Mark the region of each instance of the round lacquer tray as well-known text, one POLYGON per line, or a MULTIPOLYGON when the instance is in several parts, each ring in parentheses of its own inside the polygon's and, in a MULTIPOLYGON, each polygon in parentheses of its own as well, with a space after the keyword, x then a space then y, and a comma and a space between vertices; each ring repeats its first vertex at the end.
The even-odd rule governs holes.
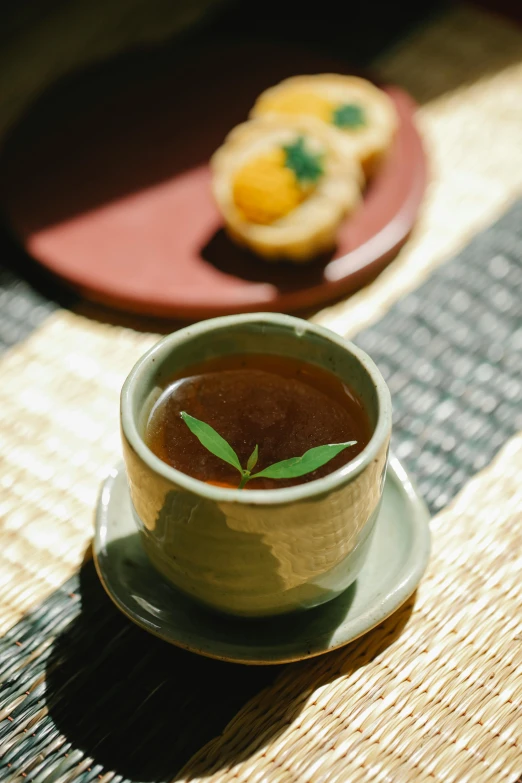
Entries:
POLYGON ((366 191, 363 204, 341 227, 336 252, 309 265, 270 264, 235 246, 226 236, 210 192, 209 157, 234 125, 245 119, 259 92, 283 78, 296 73, 350 72, 345 64, 288 47, 247 46, 208 49, 176 56, 166 51, 128 55, 71 78, 40 99, 12 132, 0 158, 0 202, 13 232, 31 256, 92 300, 137 313, 157 316, 195 319, 233 312, 263 310, 289 311, 315 307, 367 283, 390 261, 412 228, 425 186, 425 158, 413 118, 415 107, 409 96, 396 87, 385 88, 397 107, 400 125, 391 153, 366 191))

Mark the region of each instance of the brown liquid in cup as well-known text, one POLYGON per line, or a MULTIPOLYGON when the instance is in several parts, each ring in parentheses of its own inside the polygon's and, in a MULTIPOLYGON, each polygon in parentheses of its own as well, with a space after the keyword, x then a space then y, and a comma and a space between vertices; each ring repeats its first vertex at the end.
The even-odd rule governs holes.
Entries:
POLYGON ((325 444, 356 440, 357 444, 348 448, 322 467, 302 477, 282 480, 263 478, 251 480, 244 489, 274 489, 303 484, 330 474, 350 461, 365 448, 372 434, 367 414, 355 392, 333 374, 319 367, 286 357, 257 354, 224 356, 187 368, 180 374, 172 377, 150 414, 145 433, 145 440, 150 449, 163 461, 190 476, 213 485, 237 488, 240 478, 239 472, 209 452, 189 429, 180 416, 180 412, 184 411, 212 426, 235 450, 243 468, 257 443, 259 448, 259 458, 254 472, 260 471, 274 463, 304 454, 308 449, 325 444))

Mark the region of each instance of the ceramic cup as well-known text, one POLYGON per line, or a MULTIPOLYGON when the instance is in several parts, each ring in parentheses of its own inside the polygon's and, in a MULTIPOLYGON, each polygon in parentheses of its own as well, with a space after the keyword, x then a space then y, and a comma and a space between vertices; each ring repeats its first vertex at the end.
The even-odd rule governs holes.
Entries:
POLYGON ((365 559, 381 502, 387 464, 391 425, 391 403, 388 388, 373 361, 360 349, 329 330, 287 315, 263 313, 224 317, 201 322, 165 337, 139 360, 124 383, 121 396, 121 421, 124 455, 135 519, 148 557, 157 570, 176 587, 208 607, 230 614, 255 617, 268 616, 315 606, 336 597, 354 581, 365 559), (143 436, 148 414, 171 376, 180 369, 216 356, 250 352, 279 354, 315 364, 336 374, 356 391, 365 406, 374 433, 365 449, 345 466, 321 479, 289 488, 241 491, 213 486, 187 476, 161 461, 145 444, 143 436))

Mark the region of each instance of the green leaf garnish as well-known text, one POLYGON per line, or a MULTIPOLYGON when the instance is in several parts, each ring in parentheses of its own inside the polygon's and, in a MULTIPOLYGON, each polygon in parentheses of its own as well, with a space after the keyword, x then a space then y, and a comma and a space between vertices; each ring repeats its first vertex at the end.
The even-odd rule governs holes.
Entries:
POLYGON ((300 457, 296 457, 281 461, 270 466, 256 474, 252 475, 251 478, 256 478, 261 477, 279 479, 296 478, 307 474, 323 466, 345 449, 356 444, 356 441, 334 444, 329 444, 312 448, 307 451, 300 457))
POLYGON ((363 127, 367 124, 366 116, 362 107, 357 104, 343 104, 334 109, 332 116, 332 123, 341 128, 348 128, 355 129, 363 127))
POLYGON ((328 444, 312 448, 305 452, 302 456, 292 458, 275 463, 253 475, 252 471, 257 463, 259 450, 257 444, 248 460, 246 469, 242 468, 236 453, 228 443, 209 425, 191 416, 185 412, 181 412, 181 417, 191 431, 205 448, 219 458, 236 468, 242 474, 238 489, 243 489, 248 481, 256 478, 289 479, 303 476, 323 466, 344 450, 356 444, 357 440, 336 444, 328 444))
POLYGON ((181 417, 191 431, 198 439, 203 446, 213 454, 234 467, 242 473, 241 465, 238 456, 226 440, 219 435, 211 426, 191 416, 185 412, 181 412, 181 417))
POLYGON ((323 155, 306 150, 304 137, 300 136, 294 143, 282 147, 286 153, 285 166, 293 171, 299 183, 314 183, 324 174, 323 159, 323 155))

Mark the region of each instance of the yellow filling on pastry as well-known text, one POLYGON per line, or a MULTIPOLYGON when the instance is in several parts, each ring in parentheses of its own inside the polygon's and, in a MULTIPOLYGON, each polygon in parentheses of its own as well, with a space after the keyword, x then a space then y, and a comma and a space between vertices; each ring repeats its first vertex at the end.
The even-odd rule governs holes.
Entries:
POLYGON ((303 114, 315 116, 327 123, 331 122, 334 105, 327 99, 315 92, 296 90, 297 91, 286 90, 267 96, 262 99, 261 107, 263 111, 298 115, 303 114))
POLYGON ((311 191, 310 187, 303 187, 299 182, 293 170, 286 165, 286 152, 281 148, 269 152, 250 161, 237 171, 233 181, 233 201, 245 220, 252 223, 263 224, 270 224, 288 214, 307 198, 311 191))

